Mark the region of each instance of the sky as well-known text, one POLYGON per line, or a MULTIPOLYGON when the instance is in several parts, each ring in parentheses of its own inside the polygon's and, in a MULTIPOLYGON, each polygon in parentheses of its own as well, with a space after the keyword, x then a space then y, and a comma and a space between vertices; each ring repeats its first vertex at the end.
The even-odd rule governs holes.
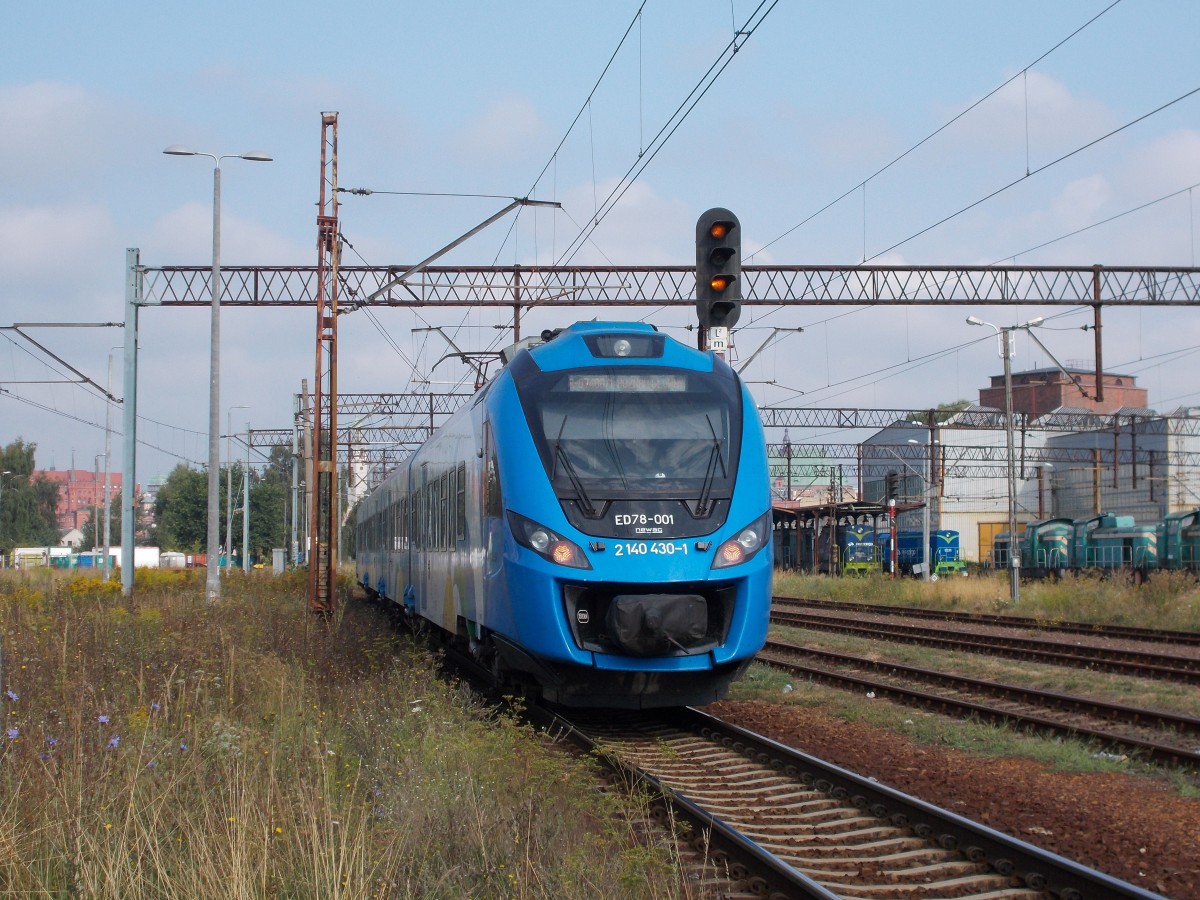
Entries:
MULTIPOLYGON (((1200 196, 1200 80, 1200 5, 1191 0, 862 0, 839 2, 693 0, 411 3, 72 3, 6 4, 0 94, 0 325, 54 322, 73 327, 24 329, 72 367, 103 385, 113 356, 113 394, 121 395, 122 330, 75 325, 124 321, 125 248, 138 248, 144 266, 209 265, 212 251, 212 160, 162 154, 174 143, 222 156, 264 150, 274 162, 222 161, 221 260, 226 265, 315 265, 322 111, 338 111, 339 186, 376 192, 340 198, 343 263, 380 266, 418 262, 521 196, 562 203, 562 211, 529 208, 490 227, 438 262, 450 265, 691 265, 696 217, 712 206, 727 206, 739 215, 747 264, 1196 266, 1200 196), (640 158, 646 165, 582 247, 563 260, 573 239, 640 158), (655 138, 716 61, 729 62, 668 140, 655 138), (738 30, 745 31, 731 60, 721 55, 738 30)), ((1001 367, 991 330, 967 326, 967 313, 1003 326, 1046 316, 1039 337, 1061 363, 1091 365, 1094 355, 1090 307, 746 307, 735 334, 734 367, 758 353, 742 373, 760 406, 927 407, 977 396, 1001 367)), ((339 318, 339 390, 348 394, 470 389, 467 367, 439 360, 449 347, 429 326, 441 326, 462 349, 492 350, 508 342, 511 313, 462 309, 358 311, 339 318)), ((209 324, 207 311, 164 308, 141 313, 138 482, 165 475, 177 464, 202 465, 207 453, 209 324)), ((313 374, 315 311, 313 309, 222 310, 221 431, 291 427, 293 397, 313 374)), ((93 469, 104 448, 105 404, 11 331, 0 331, 0 443, 35 442, 39 467, 93 469)), ((1135 377, 1160 412, 1200 404, 1200 317, 1195 309, 1109 308, 1104 311, 1104 366, 1135 377)), ((624 312, 691 344, 689 311, 640 308, 624 312)), ((584 311, 552 308, 529 313, 522 334, 592 316, 584 311)), ((1014 370, 1053 365, 1037 346, 1019 334, 1014 370)))

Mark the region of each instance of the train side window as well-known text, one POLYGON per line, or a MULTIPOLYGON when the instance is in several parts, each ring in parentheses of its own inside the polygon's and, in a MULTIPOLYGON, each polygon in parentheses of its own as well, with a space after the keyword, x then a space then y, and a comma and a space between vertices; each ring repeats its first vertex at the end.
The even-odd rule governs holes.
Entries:
POLYGON ((447 509, 448 528, 446 534, 446 547, 451 550, 455 545, 455 539, 457 531, 457 521, 455 497, 457 492, 458 474, 457 468, 451 468, 448 473, 448 493, 445 499, 445 505, 447 509))
POLYGON ((421 548, 425 547, 424 514, 424 488, 416 490, 413 496, 413 518, 412 541, 414 547, 421 548))
POLYGON ((435 478, 425 488, 425 500, 426 504, 425 517, 425 525, 427 541, 427 548, 434 549, 438 548, 437 529, 437 479, 435 478))
POLYGON ((500 518, 503 509, 494 439, 490 423, 485 424, 485 437, 486 459, 484 477, 484 515, 488 517, 500 518))
POLYGON ((463 462, 457 469, 457 485, 455 509, 456 513, 456 540, 466 540, 466 466, 463 462))
POLYGON ((441 476, 440 483, 441 493, 438 511, 439 515, 439 533, 441 540, 439 546, 446 549, 451 545, 450 536, 450 507, 451 497, 449 487, 449 473, 445 473, 441 476))

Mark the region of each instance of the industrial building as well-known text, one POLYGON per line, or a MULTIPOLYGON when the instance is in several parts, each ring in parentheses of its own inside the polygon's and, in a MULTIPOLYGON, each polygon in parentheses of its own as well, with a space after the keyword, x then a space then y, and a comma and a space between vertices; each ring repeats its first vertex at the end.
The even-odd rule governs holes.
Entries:
MULTIPOLYGON (((1173 512, 1200 507, 1200 407, 1186 407, 1164 414, 1145 407, 1146 391, 1137 387, 1134 375, 1106 373, 1097 392, 1095 374, 1081 369, 1051 370, 1041 369, 1012 374, 1014 491, 1018 531, 1027 522, 1052 517, 1080 518, 1103 512, 1132 516, 1138 521, 1155 521, 1173 512)), ((862 501, 919 505, 898 515, 899 529, 922 529, 925 503, 929 506, 930 527, 959 531, 963 558, 987 564, 994 535, 1008 530, 1008 482, 1003 377, 980 391, 980 403, 931 424, 901 420, 876 432, 861 444, 862 501)))

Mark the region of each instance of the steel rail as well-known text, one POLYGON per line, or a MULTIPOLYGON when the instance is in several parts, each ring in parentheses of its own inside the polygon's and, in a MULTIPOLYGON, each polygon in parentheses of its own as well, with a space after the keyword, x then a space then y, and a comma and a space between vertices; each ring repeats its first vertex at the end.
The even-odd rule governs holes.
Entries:
POLYGON ((1192 646, 1200 646, 1200 632, 1145 628, 1140 627, 1041 619, 1025 616, 997 615, 966 612, 827 600, 812 598, 797 598, 776 596, 771 599, 774 608, 781 604, 844 612, 856 612, 881 615, 906 617, 1033 630, 1069 633, 1100 637, 1192 646))
MULTIPOLYGON (((824 874, 815 878, 836 896, 867 896, 873 887, 862 879, 869 870, 881 881, 879 887, 907 897, 902 857, 907 855, 881 835, 888 829, 898 829, 927 843, 931 857, 923 861, 921 895, 934 896, 940 874, 953 896, 970 896, 972 879, 989 896, 1053 896, 1061 900, 1113 900, 1117 898, 1152 898, 1156 895, 807 754, 693 709, 643 713, 645 724, 641 736, 626 723, 601 714, 590 724, 587 711, 569 713, 573 727, 599 740, 612 753, 620 755, 623 733, 639 747, 643 755, 653 755, 660 746, 663 774, 649 772, 677 793, 685 792, 670 784, 688 770, 691 759, 705 758, 725 771, 737 770, 755 799, 755 810, 745 812, 753 821, 747 839, 754 843, 754 831, 776 836, 769 841, 788 848, 792 831, 771 822, 786 808, 801 803, 798 795, 813 791, 846 808, 847 841, 858 846, 851 856, 865 851, 859 841, 867 841, 889 860, 876 859, 877 866, 856 857, 852 873, 828 860, 793 863, 824 874), (664 727, 692 737, 699 746, 692 748, 661 733, 664 727), (722 749, 742 758, 738 763, 713 762, 722 749), (1002 883, 986 888, 988 873, 1002 883), (846 894, 838 894, 839 881, 848 887, 846 894)), ((837 831, 822 817, 823 848, 837 848, 837 831)), ((722 785, 716 783, 701 793, 721 795, 722 785)), ((793 846, 793 852, 803 858, 805 851, 793 846)))
POLYGON ((841 687, 869 691, 878 696, 888 696, 907 704, 972 716, 996 723, 1012 723, 1024 728, 1046 730, 1122 748, 1142 757, 1171 766, 1200 767, 1200 751, 1058 720, 1040 715, 981 704, 969 700, 929 693, 905 686, 798 662, 777 654, 803 654, 833 665, 850 666, 937 684, 942 687, 996 696, 1015 702, 1047 707, 1053 710, 1065 709, 1096 718, 1169 729, 1192 735, 1200 734, 1200 719, 995 682, 776 641, 770 639, 757 658, 775 667, 841 687))
POLYGON ((839 619, 833 616, 773 611, 770 619, 777 624, 818 630, 859 635, 872 638, 1067 666, 1200 685, 1200 660, 1149 654, 1139 654, 1080 645, 1067 645, 1033 639, 1020 639, 940 629, 864 622, 860 620, 839 619))

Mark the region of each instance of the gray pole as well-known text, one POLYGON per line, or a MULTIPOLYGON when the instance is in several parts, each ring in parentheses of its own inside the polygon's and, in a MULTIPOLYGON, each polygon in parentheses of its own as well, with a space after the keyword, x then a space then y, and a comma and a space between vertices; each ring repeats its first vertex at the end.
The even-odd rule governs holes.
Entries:
POLYGON ((294 401, 294 409, 292 448, 292 498, 290 532, 290 556, 289 561, 292 566, 298 565, 299 561, 298 557, 299 545, 298 535, 299 515, 299 468, 300 464, 299 445, 300 419, 300 401, 298 397, 294 401))
POLYGON ((206 595, 209 604, 219 602, 221 593, 219 556, 220 552, 219 533, 219 402, 220 328, 220 170, 219 159, 215 159, 214 169, 213 230, 213 247, 211 281, 210 391, 207 503, 206 568, 206 595))
POLYGON ((219 404, 220 327, 219 323, 221 287, 220 274, 220 223, 221 179, 220 160, 224 158, 238 158, 254 161, 271 161, 271 157, 260 151, 220 156, 191 150, 179 145, 172 145, 163 151, 166 155, 185 156, 205 156, 214 160, 213 240, 211 287, 210 390, 206 552, 207 556, 206 595, 209 603, 216 603, 220 601, 219 476, 220 459, 219 448, 219 404))
POLYGON ((930 499, 929 483, 928 478, 923 476, 923 496, 924 502, 923 507, 923 581, 931 581, 930 562, 930 513, 929 509, 930 499))
POLYGON ((250 456, 250 423, 246 422, 246 460, 243 475, 243 496, 242 551, 242 568, 244 573, 249 573, 250 565, 248 553, 249 535, 249 517, 250 513, 249 502, 249 478, 250 456))
POLYGON ((1018 605, 1020 591, 1019 570, 1020 564, 1016 517, 1016 486, 1013 423, 1013 408, 1011 362, 1014 341, 1012 328, 1006 328, 1002 330, 1005 394, 1005 424, 1006 438, 1009 546, 1010 597, 1013 605, 1018 605))
MULTIPOLYGON (((110 476, 111 462, 111 434, 112 402, 110 398, 106 403, 104 489, 103 487, 104 520, 103 542, 104 546, 103 577, 104 581, 108 581, 110 576, 109 553, 111 538, 111 480, 110 476)), ((108 356, 108 373, 106 391, 111 399, 112 377, 112 355, 111 350, 108 356)))
POLYGON ((226 509, 227 507, 225 538, 223 546, 225 557, 225 568, 227 573, 231 570, 232 546, 231 541, 233 517, 232 494, 232 479, 233 475, 232 464, 232 442, 231 407, 227 411, 227 438, 226 457, 228 470, 226 474, 227 489, 226 494, 226 509))
POLYGON ((122 592, 124 597, 132 599, 134 584, 134 539, 137 499, 136 482, 136 424, 138 308, 142 298, 142 279, 139 250, 130 247, 127 251, 126 305, 124 358, 123 425, 124 434, 121 533, 122 561, 122 592))

